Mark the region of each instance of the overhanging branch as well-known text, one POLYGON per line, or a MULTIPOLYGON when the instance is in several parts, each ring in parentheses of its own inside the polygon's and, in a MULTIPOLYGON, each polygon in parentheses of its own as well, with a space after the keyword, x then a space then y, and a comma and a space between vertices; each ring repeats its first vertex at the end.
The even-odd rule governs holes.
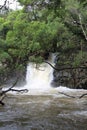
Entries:
POLYGON ((17 84, 18 80, 18 78, 10 88, 6 90, 1 92, 0 95, 1 96, 5 94, 10 91, 11 91, 12 88, 17 84))
POLYGON ((62 94, 71 98, 75 98, 77 97, 73 96, 67 94, 63 92, 59 92, 57 93, 62 94))
POLYGON ((83 94, 78 98, 84 98, 82 97, 87 96, 87 93, 83 94))
POLYGON ((58 93, 66 96, 72 98, 79 98, 80 99, 84 97, 85 96, 87 96, 87 93, 80 95, 82 96, 76 97, 63 92, 58 92, 58 93))
POLYGON ((11 87, 6 90, 2 90, 0 94, 1 98, 0 103, 1 105, 5 105, 3 101, 3 100, 6 96, 6 95, 9 91, 22 92, 28 92, 28 90, 27 89, 23 89, 17 90, 19 89, 13 89, 13 87, 17 84, 18 80, 18 77, 17 79, 11 87))
POLYGON ((82 30, 83 34, 85 38, 85 40, 87 40, 87 36, 83 26, 82 22, 81 18, 82 20, 80 13, 78 16, 79 18, 80 26, 82 30))
POLYGON ((82 66, 78 67, 69 67, 57 68, 55 67, 50 63, 46 61, 44 62, 48 64, 52 67, 52 68, 58 71, 66 70, 79 69, 87 69, 87 66, 86 66, 80 67, 82 66))
POLYGON ((0 5, 0 10, 6 6, 7 0, 5 0, 3 5, 0 5))

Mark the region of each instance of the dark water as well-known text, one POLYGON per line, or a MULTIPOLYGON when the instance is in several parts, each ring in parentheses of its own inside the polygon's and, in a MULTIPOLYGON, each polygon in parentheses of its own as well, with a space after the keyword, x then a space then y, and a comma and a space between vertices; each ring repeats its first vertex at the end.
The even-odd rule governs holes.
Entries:
POLYGON ((10 95, 6 98, 5 102, 6 104, 4 107, 0 106, 0 130, 87 130, 87 97, 85 97, 81 99, 75 98, 77 99, 70 98, 65 96, 49 95, 23 95, 17 96, 19 95, 10 95))

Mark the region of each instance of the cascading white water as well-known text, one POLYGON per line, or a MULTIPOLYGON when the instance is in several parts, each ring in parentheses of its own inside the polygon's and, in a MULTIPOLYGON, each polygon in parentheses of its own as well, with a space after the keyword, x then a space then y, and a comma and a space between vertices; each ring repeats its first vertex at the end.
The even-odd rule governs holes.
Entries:
MULTIPOLYGON (((80 90, 70 89, 66 87, 61 87, 55 88, 51 87, 51 82, 53 79, 53 69, 47 64, 42 64, 36 70, 36 65, 32 63, 29 63, 29 65, 27 67, 26 81, 26 85, 20 89, 28 89, 29 91, 28 95, 24 94, 22 95, 18 93, 18 95, 11 96, 10 98, 6 100, 6 107, 0 107, 0 130, 13 130, 18 129, 24 130, 24 129, 28 130, 33 129, 48 130, 66 130, 70 128, 70 130, 82 130, 82 129, 86 130, 87 126, 87 98, 85 97, 81 99, 78 98, 84 93, 87 93, 87 91, 80 90), (77 98, 69 98, 67 95, 75 96, 77 98), (67 94, 65 95, 63 95, 60 93, 58 93, 58 91, 66 93, 67 94)), ((49 61, 52 65, 54 62, 54 56, 52 56, 50 60, 49 58, 49 61)), ((18 90, 20 86, 17 88, 18 90)))
MULTIPOLYGON (((49 90, 50 88, 51 90, 51 83, 53 79, 53 71, 52 67, 50 67, 47 63, 43 63, 38 66, 35 66, 37 65, 33 63, 29 63, 27 67, 26 82, 25 88, 29 89, 29 92, 34 94, 34 93, 38 94, 38 92, 48 92, 49 90)), ((52 54, 49 59, 49 62, 52 64, 54 64, 55 55, 53 54, 52 54)))
MULTIPOLYGON (((57 94, 57 96, 59 91, 70 92, 74 91, 75 93, 75 88, 74 90, 72 89, 68 89, 70 88, 60 86, 59 88, 59 86, 56 88, 52 87, 51 82, 52 84, 53 78, 53 71, 54 71, 52 67, 47 63, 43 63, 39 65, 37 65, 34 63, 30 62, 27 67, 26 76, 26 86, 25 84, 22 88, 21 86, 16 86, 15 89, 28 89, 29 91, 30 92, 26 94, 32 95, 47 94, 51 94, 49 95, 54 94, 54 95, 57 94)), ((55 65, 54 61, 55 61, 56 54, 50 54, 50 56, 48 60, 49 63, 54 66, 55 65)), ((77 90, 76 91, 77 93, 77 90)), ((14 93, 15 95, 15 92, 14 93)))
MULTIPOLYGON (((45 94, 57 94, 58 96, 58 91, 71 92, 69 93, 74 92, 76 91, 77 93, 77 90, 68 88, 66 87, 61 86, 57 88, 52 87, 51 84, 51 83, 53 79, 53 69, 49 64, 45 63, 43 63, 38 66, 35 66, 37 65, 33 63, 29 63, 27 67, 26 80, 26 86, 25 84, 24 88, 29 90, 29 94, 33 94, 32 95, 36 94, 36 95, 44 93, 45 94)), ((51 54, 48 61, 49 62, 53 65, 55 65, 55 63, 54 63, 56 55, 55 54, 51 54)), ((79 89, 78 91, 80 91, 79 89)))
MULTIPOLYGON (((53 71, 54 71, 52 67, 48 64, 47 63, 43 63, 39 65, 37 65, 34 63, 30 62, 27 67, 26 80, 26 85, 22 86, 24 87, 18 86, 16 86, 15 89, 28 89, 29 91, 30 92, 26 94, 32 95, 47 94, 59 96, 61 96, 57 93, 60 92, 66 92, 71 94, 72 93, 76 93, 76 95, 78 90, 78 92, 82 92, 82 94, 85 90, 76 89, 72 89, 65 87, 61 86, 55 87, 57 88, 53 87, 52 87, 51 83, 53 80, 53 71)), ((56 55, 55 54, 51 54, 48 61, 52 65, 54 66, 56 64, 54 63, 56 55)))

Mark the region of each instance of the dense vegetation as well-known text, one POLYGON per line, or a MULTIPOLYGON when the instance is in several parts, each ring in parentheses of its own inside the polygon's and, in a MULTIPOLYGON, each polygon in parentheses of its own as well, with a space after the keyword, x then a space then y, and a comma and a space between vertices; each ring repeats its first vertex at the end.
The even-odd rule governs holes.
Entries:
MULTIPOLYGON (((68 66, 72 68, 73 67, 77 67, 86 66, 87 58, 87 13, 86 8, 87 10, 87 4, 86 0, 34 0, 18 0, 23 7, 23 9, 14 11, 10 10, 6 10, 1 8, 0 19, 0 73, 4 73, 4 70, 13 69, 20 69, 21 67, 26 65, 28 61, 32 61, 38 63, 44 62, 43 61, 43 60, 48 58, 49 51, 50 52, 57 53, 58 55, 58 59, 56 67, 60 66, 61 67, 66 67, 68 66)), ((74 70, 72 75, 74 75, 73 78, 75 79, 76 70, 74 70)), ((74 86, 76 85, 74 80, 74 86)))

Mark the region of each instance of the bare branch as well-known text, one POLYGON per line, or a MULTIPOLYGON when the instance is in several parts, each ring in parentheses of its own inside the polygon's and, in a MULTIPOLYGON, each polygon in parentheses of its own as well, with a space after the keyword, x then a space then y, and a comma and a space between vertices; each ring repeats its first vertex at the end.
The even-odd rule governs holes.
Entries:
POLYGON ((0 10, 6 6, 7 0, 5 0, 3 5, 0 5, 0 10))
POLYGON ((20 89, 22 90, 14 89, 10 89, 10 91, 22 92, 23 92, 27 93, 28 91, 28 89, 20 89))
POLYGON ((77 98, 74 96, 72 96, 62 92, 57 92, 60 94, 62 94, 71 98, 77 98))
POLYGON ((17 79, 14 83, 10 88, 6 90, 1 92, 0 95, 2 96, 6 94, 6 93, 10 91, 23 92, 28 92, 28 90, 26 89, 16 90, 18 89, 13 89, 13 88, 17 83, 18 81, 18 77, 17 79))
POLYGON ((83 94, 78 98, 82 98, 87 95, 87 93, 83 94))
POLYGON ((46 61, 44 62, 48 64, 52 67, 52 68, 58 71, 60 71, 68 69, 87 69, 87 66, 79 67, 70 67, 58 68, 55 67, 50 63, 46 61))
POLYGON ((79 17, 80 27, 81 27, 83 34, 85 38, 85 40, 87 40, 87 36, 85 31, 83 27, 82 20, 80 19, 82 19, 80 14, 78 15, 79 17))
POLYGON ((0 102, 0 103, 3 107, 5 104, 1 101, 0 102))
POLYGON ((18 80, 18 77, 17 79, 14 83, 9 89, 3 91, 2 90, 0 94, 1 98, 0 103, 2 106, 5 105, 2 101, 4 101, 2 100, 6 97, 6 93, 10 91, 23 92, 28 92, 28 90, 26 89, 16 90, 18 89, 13 89, 13 87, 17 84, 18 80))
POLYGON ((3 107, 5 105, 3 101, 3 100, 6 96, 6 94, 2 96, 0 102, 0 103, 3 107))
MULTIPOLYGON (((69 95, 63 92, 59 92, 57 93, 62 94, 69 97, 73 98, 77 98, 77 97, 69 95)), ((87 93, 83 94, 82 95, 78 97, 80 99, 84 97, 85 96, 87 96, 87 93)))
POLYGON ((4 99, 7 95, 5 95, 7 94, 3 95, 0 101, 3 101, 4 99))
POLYGON ((14 83, 10 88, 6 90, 1 92, 0 94, 1 96, 5 94, 10 91, 11 91, 12 88, 17 84, 18 80, 18 77, 17 79, 14 83))

